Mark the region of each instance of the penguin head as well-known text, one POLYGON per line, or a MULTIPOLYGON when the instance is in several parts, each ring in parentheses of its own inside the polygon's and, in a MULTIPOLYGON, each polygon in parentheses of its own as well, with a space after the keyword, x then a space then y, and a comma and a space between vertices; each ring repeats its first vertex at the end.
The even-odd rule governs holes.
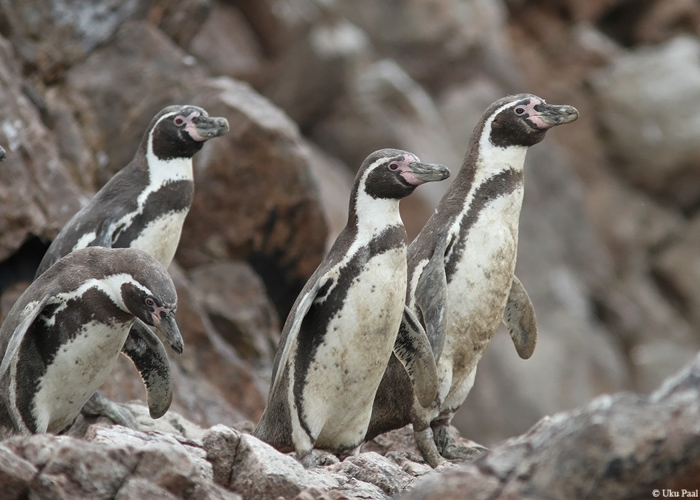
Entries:
POLYGON ((487 128, 483 131, 488 134, 490 142, 497 147, 506 148, 512 146, 519 146, 528 147, 541 142, 544 138, 546 131, 555 126, 575 121, 579 116, 578 112, 574 107, 566 105, 551 105, 546 103, 544 99, 531 94, 521 94, 512 96, 508 96, 493 103, 485 113, 487 128))
POLYGON ((175 287, 166 269, 154 258, 144 251, 129 248, 111 250, 121 252, 125 255, 118 257, 129 260, 128 268, 131 279, 123 283, 120 288, 121 298, 127 310, 142 322, 159 330, 174 350, 178 353, 182 352, 184 343, 175 320, 175 314, 177 307, 177 296, 175 287))
POLYGON ((224 135, 229 129, 228 121, 222 117, 209 117, 208 113, 200 107, 188 105, 176 105, 164 108, 152 120, 147 133, 147 139, 150 143, 151 149, 157 158, 161 160, 168 160, 176 158, 192 158, 202 147, 207 140, 224 135))
POLYGON ((356 186, 373 198, 399 199, 409 195, 417 186, 426 182, 439 181, 447 178, 450 174, 449 170, 444 165, 422 163, 415 154, 395 149, 383 149, 374 152, 365 159, 356 176, 356 186))

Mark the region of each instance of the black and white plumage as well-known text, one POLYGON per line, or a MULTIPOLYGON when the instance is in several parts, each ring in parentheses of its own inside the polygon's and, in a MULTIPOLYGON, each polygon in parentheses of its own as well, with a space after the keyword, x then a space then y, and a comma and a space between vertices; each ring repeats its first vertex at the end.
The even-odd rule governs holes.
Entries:
MULTIPOLYGON (((176 251, 185 219, 193 200, 194 184, 192 159, 207 140, 224 135, 229 129, 227 119, 219 117, 210 117, 203 108, 187 105, 177 105, 164 108, 152 120, 132 161, 112 177, 81 210, 72 217, 51 244, 38 268, 36 276, 40 276, 60 258, 77 249, 93 246, 120 248, 137 248, 145 251, 154 257, 166 268, 170 265, 176 251)), ((135 350, 153 346, 148 352, 161 348, 160 343, 154 344, 151 332, 137 321, 131 331, 124 351, 134 362, 142 377, 146 376, 139 361, 148 357, 136 354, 135 350)), ((131 415, 99 394, 95 394, 83 411, 88 416, 104 415, 123 425, 133 426, 131 415)), ((181 353, 183 349, 182 337, 166 339, 175 352, 181 353)), ((172 388, 146 386, 150 390, 166 390, 172 393, 172 388)), ((168 373, 163 375, 163 380, 170 381, 168 365, 168 373)), ((163 399, 157 395, 149 395, 149 399, 163 399)))
POLYGON ((6 152, 2 146, 0 146, 0 162, 4 161, 6 158, 6 152))
POLYGON ((139 248, 152 255, 167 268, 172 260, 178 245, 184 221, 192 202, 194 190, 192 158, 202 147, 205 141, 222 135, 229 130, 227 119, 218 117, 209 117, 206 111, 198 106, 177 106, 164 107, 152 120, 132 161, 114 175, 79 212, 72 217, 51 244, 38 268, 36 276, 40 275, 61 257, 77 249, 92 246, 120 248, 139 248))
POLYGON ((407 305, 418 317, 425 328, 437 363, 439 390, 431 405, 421 404, 412 392, 410 382, 396 359, 391 360, 377 393, 367 439, 412 422, 417 444, 427 462, 435 468, 444 458, 465 459, 479 453, 482 449, 456 447, 447 430, 454 414, 463 403, 473 385, 477 364, 501 322, 506 324, 519 355, 523 358, 531 357, 535 347, 537 332, 534 310, 525 289, 514 274, 518 239, 518 227, 524 187, 524 160, 529 147, 540 142, 551 127, 572 122, 578 118, 578 112, 572 106, 555 106, 534 95, 520 94, 499 99, 487 109, 473 132, 463 165, 432 216, 408 249, 408 276, 407 305))
MULTIPOLYGON (((418 184, 446 179, 450 172, 442 165, 422 164, 412 153, 391 149, 384 149, 371 154, 363 163, 356 176, 351 195, 348 222, 324 260, 308 281, 296 301, 286 321, 275 359, 268 402, 254 435, 283 451, 296 451, 298 458, 304 459, 315 447, 343 455, 361 444, 368 424, 375 392, 395 344, 401 320, 405 313, 404 299, 406 283, 406 234, 399 213, 399 200, 412 192, 418 184)), ((425 334, 416 319, 411 330, 402 331, 399 353, 408 370, 421 380, 423 385, 418 390, 430 401, 435 391, 435 368, 425 334)))
MULTIPOLYGON (((107 377, 124 346, 131 344, 125 351, 137 357, 144 352, 129 336, 131 326, 137 319, 159 330, 168 338, 181 337, 174 318, 177 300, 175 288, 165 268, 155 259, 141 250, 92 247, 78 250, 61 259, 31 284, 14 305, 0 330, 0 427, 22 433, 59 432, 71 425, 83 406, 107 377)), ((163 378, 163 371, 168 364, 167 355, 152 331, 151 336, 161 350, 149 351, 148 359, 139 360, 146 386, 169 385, 163 378)), ((172 391, 153 390, 149 392, 149 409, 154 418, 162 415, 169 407, 172 391)))

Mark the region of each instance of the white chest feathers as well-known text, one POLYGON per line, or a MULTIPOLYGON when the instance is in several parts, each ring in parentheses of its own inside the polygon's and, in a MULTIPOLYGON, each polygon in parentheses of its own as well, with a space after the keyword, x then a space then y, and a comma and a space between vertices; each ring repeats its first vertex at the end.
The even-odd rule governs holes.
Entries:
POLYGON ((76 418, 83 406, 107 378, 123 346, 130 327, 133 322, 106 324, 94 321, 84 325, 81 332, 73 339, 59 349, 52 363, 48 365, 34 400, 34 414, 37 424, 37 429, 55 432, 62 430, 76 418))

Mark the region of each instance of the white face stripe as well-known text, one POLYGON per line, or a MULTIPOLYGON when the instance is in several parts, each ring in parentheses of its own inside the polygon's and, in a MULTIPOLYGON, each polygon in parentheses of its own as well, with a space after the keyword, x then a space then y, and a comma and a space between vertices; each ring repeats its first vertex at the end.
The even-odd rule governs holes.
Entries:
POLYGON ((50 319, 42 318, 47 325, 53 325, 55 321, 57 313, 65 309, 69 300, 80 297, 88 290, 92 288, 96 288, 104 292, 111 300, 115 305, 125 312, 129 312, 123 300, 121 293, 121 286, 128 283, 151 295, 151 291, 135 280, 128 274, 123 273, 111 275, 101 279, 91 279, 86 281, 74 290, 58 294, 50 300, 49 304, 60 304, 50 319))
MULTIPOLYGON (((129 226, 135 217, 143 212, 146 201, 151 193, 155 192, 167 183, 182 180, 194 181, 192 158, 177 158, 169 160, 162 160, 157 157, 153 151, 153 132, 161 122, 181 113, 178 110, 164 115, 159 119, 149 133, 146 156, 149 176, 149 184, 137 199, 137 210, 124 216, 120 220, 115 223, 115 227, 125 227, 129 226)), ((116 233, 113 238, 117 238, 120 233, 116 233)))

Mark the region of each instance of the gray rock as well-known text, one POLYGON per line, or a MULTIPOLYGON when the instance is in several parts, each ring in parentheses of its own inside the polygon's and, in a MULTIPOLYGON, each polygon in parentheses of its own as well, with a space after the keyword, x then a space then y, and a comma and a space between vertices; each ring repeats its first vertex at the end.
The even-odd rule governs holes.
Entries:
POLYGON ((612 500, 650 497, 652 490, 668 488, 679 492, 683 489, 694 491, 698 485, 696 472, 700 461, 700 401, 698 390, 700 386, 700 357, 696 357, 687 367, 648 397, 628 393, 600 396, 583 408, 545 418, 525 434, 507 441, 473 463, 420 481, 408 494, 399 497, 406 500, 453 499, 460 498, 487 499, 525 498, 529 499, 604 498, 612 500))
POLYGON ((700 197, 700 175, 695 167, 700 156, 700 147, 696 139, 700 131, 700 68, 697 61, 700 56, 700 42, 693 37, 681 36, 657 46, 642 48, 616 59, 609 67, 602 70, 592 79, 594 91, 599 103, 599 116, 609 142, 609 150, 627 181, 642 188, 672 205, 688 208, 700 197))

